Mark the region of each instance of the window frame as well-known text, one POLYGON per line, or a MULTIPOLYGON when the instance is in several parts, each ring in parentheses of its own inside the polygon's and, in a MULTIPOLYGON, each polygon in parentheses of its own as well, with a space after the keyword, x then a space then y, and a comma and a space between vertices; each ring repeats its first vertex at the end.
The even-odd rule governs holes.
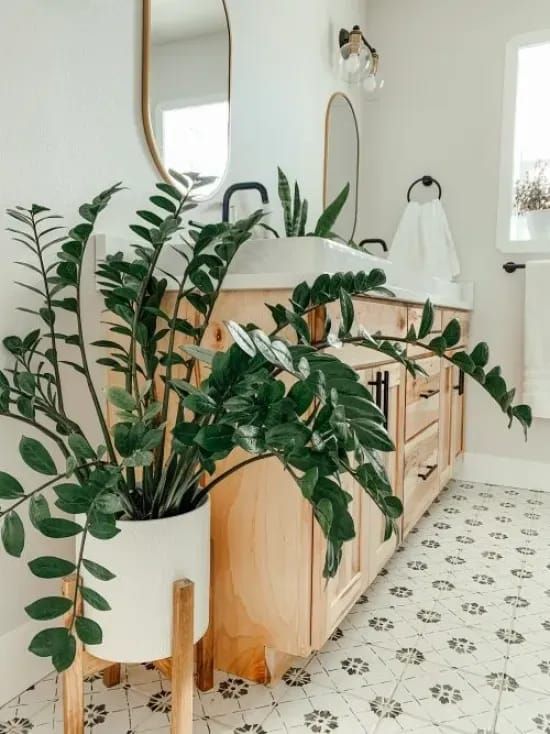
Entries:
POLYGON ((522 48, 550 43, 550 28, 518 35, 507 42, 505 60, 504 94, 503 98, 499 190, 497 222, 497 249, 504 253, 519 254, 546 253, 550 252, 550 239, 526 240, 516 240, 511 238, 510 227, 510 222, 514 189, 514 160, 516 129, 516 118, 518 83, 518 70, 519 52, 522 48))

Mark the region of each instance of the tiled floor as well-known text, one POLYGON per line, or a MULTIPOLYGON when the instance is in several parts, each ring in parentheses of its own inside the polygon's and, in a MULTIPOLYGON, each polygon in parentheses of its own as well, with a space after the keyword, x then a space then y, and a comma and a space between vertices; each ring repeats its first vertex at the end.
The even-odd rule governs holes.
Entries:
MULTIPOLYGON (((550 494, 453 482, 431 510, 323 650, 289 671, 282 682, 270 689, 218 674, 215 691, 196 696, 194 734, 265 734, 277 732, 295 734, 391 734, 398 732, 465 734, 550 734, 550 559, 549 546, 550 494)), ((170 688, 157 672, 141 665, 128 668, 122 686, 106 691, 98 678, 87 682, 86 731, 95 734, 169 733, 170 688)), ((53 675, 0 710, 0 734, 56 734, 62 731, 58 683, 53 675)))

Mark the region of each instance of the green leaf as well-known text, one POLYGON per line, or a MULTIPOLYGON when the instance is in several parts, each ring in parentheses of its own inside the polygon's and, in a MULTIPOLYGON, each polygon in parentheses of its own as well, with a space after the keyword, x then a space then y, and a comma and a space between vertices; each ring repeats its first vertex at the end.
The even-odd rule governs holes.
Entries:
POLYGON ((76 640, 74 635, 67 633, 66 638, 61 645, 52 655, 52 662, 57 672, 61 673, 70 668, 75 660, 76 652, 76 640))
POLYGON ((51 620, 63 615, 71 609, 72 605, 72 600, 66 597, 56 596, 41 598, 24 608, 29 617, 38 621, 51 620))
POLYGON ((354 308, 352 299, 347 291, 343 289, 340 289, 340 302, 342 319, 341 330, 341 335, 345 336, 349 334, 354 322, 354 308))
POLYGON ((489 347, 485 342, 481 342, 475 347, 470 356, 475 365, 482 368, 486 366, 489 360, 489 347))
POLYGON ((65 538, 72 537, 78 534, 83 530, 82 526, 72 521, 62 518, 47 518, 40 523, 40 532, 47 537, 54 538, 65 538))
POLYGON ((16 499, 24 495, 24 491, 22 486, 17 479, 16 479, 11 475, 5 472, 0 472, 0 499, 7 500, 16 499))
POLYGON ((198 415, 211 415, 215 413, 217 409, 217 404, 210 396, 202 392, 196 392, 187 396, 183 401, 183 405, 198 415))
POLYGON ((177 213, 177 208, 175 204, 171 200, 164 197, 155 195, 155 196, 150 197, 150 201, 157 206, 173 214, 177 213))
POLYGON ((95 621, 81 616, 77 616, 75 622, 75 630, 80 640, 87 645, 94 645, 101 644, 103 637, 102 629, 95 621))
POLYGON ((329 236, 349 196, 350 190, 349 182, 332 203, 331 202, 322 214, 317 223, 315 230, 314 235, 320 237, 325 237, 329 236))
POLYGON ((193 444, 200 427, 194 423, 178 423, 174 428, 172 433, 177 442, 178 442, 183 446, 190 446, 193 444))
POLYGON ((307 471, 299 481, 299 484, 303 495, 306 499, 311 500, 313 496, 315 488, 317 484, 319 477, 319 471, 317 467, 313 467, 307 471))
POLYGON ((82 563, 86 570, 93 576, 97 579, 103 581, 108 581, 114 579, 116 576, 106 568, 103 566, 87 559, 83 559, 82 563))
POLYGON ((42 495, 36 495, 31 498, 29 508, 29 515, 31 522, 36 529, 40 530, 42 521, 50 517, 50 512, 47 500, 42 495))
POLYGON ((455 353, 451 358, 451 361, 462 370, 466 373, 471 374, 474 370, 476 365, 470 356, 466 352, 463 351, 455 353))
POLYGON ((88 529, 90 534, 95 538, 102 540, 107 540, 111 539, 120 533, 120 529, 116 527, 116 524, 105 519, 108 516, 104 516, 101 518, 94 518, 90 523, 88 529))
POLYGON ((94 608, 100 611, 109 611, 111 608, 109 604, 105 598, 100 594, 92 589, 81 585, 79 590, 81 595, 84 600, 94 608))
POLYGON ((58 473, 54 462, 47 450, 40 442, 35 439, 23 436, 19 445, 19 452, 25 464, 35 471, 39 473, 52 476, 58 473))
POLYGON ((25 536, 24 526, 18 514, 14 510, 5 516, 1 532, 1 538, 5 551, 10 555, 14 557, 20 557, 24 548, 25 536))
POLYGON ((39 578, 47 579, 60 578, 68 576, 74 572, 77 567, 71 562, 57 557, 43 556, 30 561, 28 565, 32 573, 39 578))
POLYGON ((424 304, 421 322, 418 332, 418 339, 424 339, 431 331, 433 326, 434 320, 434 309, 430 299, 424 304))
POLYGON ((328 537, 330 533, 334 517, 334 512, 332 504, 327 498, 323 498, 314 506, 314 514, 325 536, 328 537))
POLYGON ((291 300, 295 312, 301 314, 308 307, 310 300, 310 287, 304 280, 294 289, 291 300))
POLYGON ((290 186, 286 176, 280 167, 278 167, 278 193, 281 204, 283 208, 285 228, 285 232, 288 237, 292 236, 292 202, 290 186))
POLYGON ((56 653, 59 653, 66 646, 69 633, 67 629, 63 627, 43 629, 35 635, 29 646, 29 650, 36 655, 40 657, 50 657, 56 653))
POLYGON ((195 437, 195 443, 205 450, 210 453, 224 453, 230 450, 233 446, 233 438, 234 430, 232 426, 221 424, 202 427, 195 437))
POLYGON ((101 513, 110 515, 119 513, 123 509, 120 497, 112 492, 103 492, 95 499, 94 508, 101 513))
POLYGON ((36 387, 36 381, 34 375, 28 372, 21 372, 14 375, 14 380, 18 388, 23 392, 30 396, 34 395, 36 387))
POLYGON ((256 348, 252 339, 242 326, 233 321, 226 321, 225 324, 234 340, 243 351, 251 357, 255 357, 257 353, 256 348))
POLYGON ((137 407, 136 399, 121 387, 109 387, 106 392, 108 401, 120 409, 129 412, 133 412, 137 407))
POLYGON ((445 341, 448 348, 452 348, 454 346, 459 343, 461 336, 461 331, 460 322, 456 319, 452 319, 447 325, 444 330, 442 336, 445 341))
POLYGON ((189 274, 189 278, 194 285, 202 292, 208 294, 213 293, 215 289, 212 281, 208 275, 202 270, 196 270, 189 274))
POLYGON ((96 459, 96 454, 84 436, 76 433, 71 433, 68 438, 68 442, 71 449, 77 458, 82 459, 96 459))

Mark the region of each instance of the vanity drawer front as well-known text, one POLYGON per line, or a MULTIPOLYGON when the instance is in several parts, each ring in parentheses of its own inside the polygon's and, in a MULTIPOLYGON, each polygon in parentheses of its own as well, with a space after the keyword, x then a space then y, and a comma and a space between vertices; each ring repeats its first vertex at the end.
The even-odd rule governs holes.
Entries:
MULTIPOLYGON (((443 313, 441 309, 437 308, 434 311, 434 320, 431 332, 421 341, 428 342, 433 338, 441 334, 443 327, 443 313)), ((421 323, 423 310, 423 306, 408 307, 408 330, 412 326, 414 326, 416 333, 418 333, 421 323)), ((416 346, 408 346, 408 356, 414 358, 426 353, 426 350, 416 346)))
POLYGON ((470 329, 470 318, 471 314, 467 311, 451 310, 446 309, 443 313, 443 328, 445 328, 452 319, 456 319, 459 321, 461 329, 461 338, 457 346, 461 347, 467 345, 469 341, 470 329))
POLYGON ((404 492, 404 531, 405 535, 412 529, 439 493, 439 427, 437 422, 405 445, 404 492))
POLYGON ((414 379, 411 374, 407 374, 406 411, 405 441, 408 441, 430 425, 437 421, 439 417, 440 399, 440 384, 441 362, 440 357, 429 357, 417 361, 427 373, 427 376, 419 375, 414 379))
MULTIPOLYGON (((355 320, 352 330, 353 335, 359 335, 360 326, 372 335, 379 332, 385 336, 400 338, 406 337, 407 327, 407 307, 393 302, 380 302, 366 298, 353 300, 355 320)), ((351 345, 347 345, 340 349, 332 349, 327 351, 353 367, 364 367, 393 361, 385 355, 375 351, 351 345)), ((340 304, 331 304, 327 309, 328 314, 331 318, 333 323, 333 329, 336 330, 340 313, 340 304)))

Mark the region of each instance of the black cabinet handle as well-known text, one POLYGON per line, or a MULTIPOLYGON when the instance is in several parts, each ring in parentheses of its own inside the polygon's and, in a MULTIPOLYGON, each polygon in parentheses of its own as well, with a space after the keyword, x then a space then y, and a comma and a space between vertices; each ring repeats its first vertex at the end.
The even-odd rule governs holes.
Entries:
POLYGON ((461 370, 460 372, 459 381, 458 385, 457 385, 452 388, 457 391, 459 395, 463 395, 464 394, 465 384, 465 376, 463 371, 461 370))
POLYGON ((376 387, 375 396, 375 400, 376 404, 383 412, 387 425, 389 414, 389 399, 390 379, 390 375, 389 371, 377 371, 375 381, 368 381, 368 385, 376 387))
POLYGON ((437 464, 433 465, 427 465, 427 467, 428 471, 426 473, 422 474, 423 473, 418 473, 418 477, 425 481, 437 470, 438 466, 437 464))
POLYGON ((440 389, 433 389, 426 391, 427 392, 420 393, 420 397, 424 399, 428 399, 440 393, 440 389))

